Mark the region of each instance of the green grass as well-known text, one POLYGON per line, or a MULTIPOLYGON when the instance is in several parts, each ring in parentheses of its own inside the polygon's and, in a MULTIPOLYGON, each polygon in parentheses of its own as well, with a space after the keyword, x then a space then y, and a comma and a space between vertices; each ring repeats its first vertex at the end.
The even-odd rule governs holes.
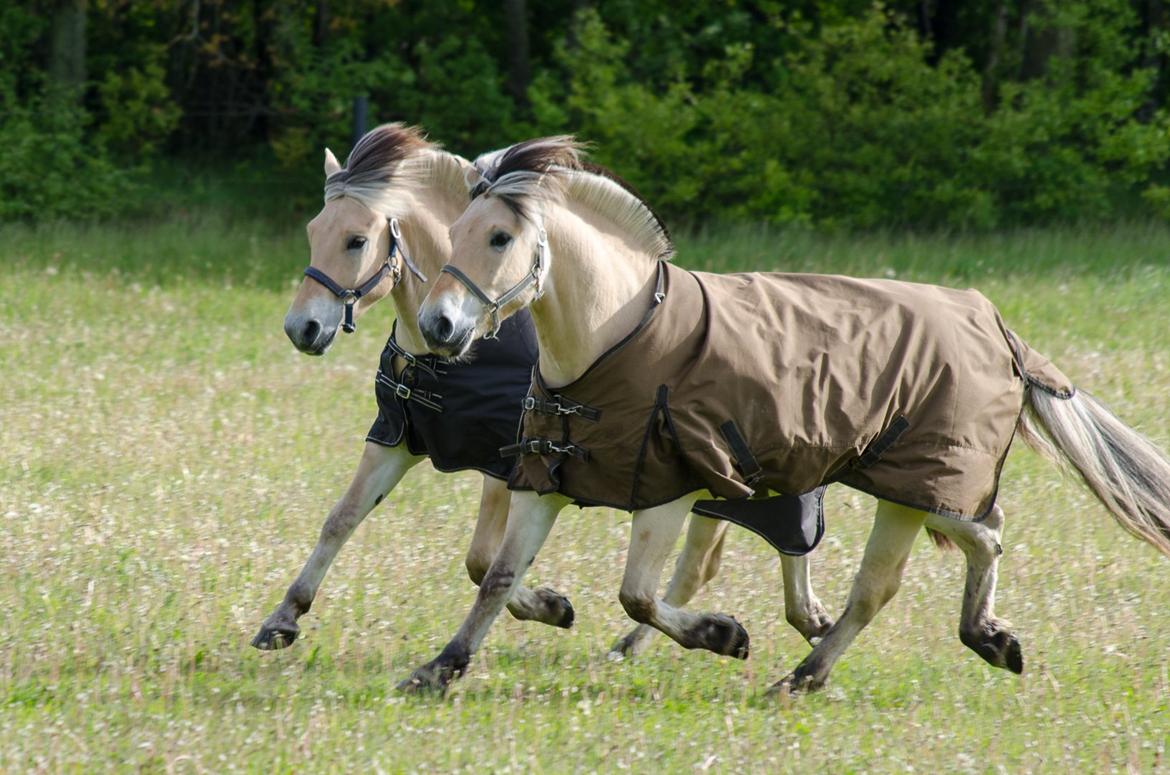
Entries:
MULTIPOLYGON (((286 343, 280 323, 307 252, 299 221, 263 222, 195 209, 157 223, 0 229, 0 621, 0 771, 349 771, 521 770, 906 771, 1165 771, 1170 740, 1170 564, 1121 532, 1088 495, 1024 450, 1012 454, 1000 499, 1008 514, 998 609, 1018 626, 1028 669, 1023 679, 987 667, 956 638, 962 559, 918 543, 901 593, 845 655, 825 692, 779 706, 761 695, 807 651, 783 620, 778 562, 760 540, 733 530, 721 574, 693 605, 737 615, 752 634, 753 656, 746 664, 682 650, 661 638, 645 658, 606 662, 605 649, 629 624, 617 602, 629 517, 609 511, 566 512, 532 571, 533 579, 571 595, 579 622, 569 633, 501 619, 467 675, 444 700, 401 698, 393 684, 443 646, 475 594, 461 566, 479 485, 476 475, 441 476, 418 468, 356 534, 329 575, 294 649, 255 653, 247 642, 305 559, 326 510, 347 482, 374 410, 371 372, 392 316, 378 308, 324 360, 301 357, 286 343)), ((695 268, 842 271, 979 287, 1001 307, 1009 324, 1134 424, 1170 446, 1170 229, 1136 224, 1108 230, 1026 232, 978 237, 820 237, 744 230, 681 239, 680 262, 695 268)), ((870 525, 871 499, 837 487, 830 498, 828 537, 813 559, 816 586, 831 610, 840 610, 870 525)))

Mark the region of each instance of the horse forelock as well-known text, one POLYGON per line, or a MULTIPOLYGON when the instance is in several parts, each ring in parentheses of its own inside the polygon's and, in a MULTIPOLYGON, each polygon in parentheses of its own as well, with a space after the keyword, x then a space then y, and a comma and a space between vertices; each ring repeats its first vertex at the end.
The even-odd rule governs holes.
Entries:
POLYGON ((655 257, 668 259, 674 255, 674 247, 667 227, 655 211, 630 184, 607 168, 583 160, 584 145, 571 136, 563 135, 531 140, 481 155, 473 164, 482 179, 469 190, 473 199, 482 194, 496 196, 519 217, 529 218, 532 204, 539 200, 566 194, 599 211, 631 231, 655 257))
POLYGON ((344 196, 351 196, 374 210, 387 211, 393 208, 392 184, 399 181, 407 183, 412 171, 407 161, 427 151, 437 151, 440 146, 427 140, 421 129, 400 123, 383 124, 362 136, 351 151, 343 168, 327 177, 324 189, 325 202, 344 196))

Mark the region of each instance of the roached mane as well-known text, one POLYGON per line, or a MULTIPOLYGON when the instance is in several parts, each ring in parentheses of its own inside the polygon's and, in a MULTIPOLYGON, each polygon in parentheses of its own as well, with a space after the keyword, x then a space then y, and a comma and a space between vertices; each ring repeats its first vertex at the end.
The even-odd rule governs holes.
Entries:
POLYGON ((325 202, 348 195, 375 211, 388 215, 397 214, 396 194, 402 187, 390 184, 410 183, 424 176, 426 165, 404 163, 426 151, 437 151, 439 147, 427 140, 419 128, 398 123, 380 125, 362 136, 349 154, 344 167, 327 178, 324 191, 325 202))
POLYGON ((584 146, 572 136, 564 135, 530 140, 480 156, 473 164, 483 179, 470 190, 472 198, 484 194, 496 196, 521 218, 530 218, 533 204, 543 199, 564 195, 610 218, 643 244, 650 254, 667 260, 674 255, 674 247, 666 226, 657 214, 630 185, 608 169, 582 160, 584 146))

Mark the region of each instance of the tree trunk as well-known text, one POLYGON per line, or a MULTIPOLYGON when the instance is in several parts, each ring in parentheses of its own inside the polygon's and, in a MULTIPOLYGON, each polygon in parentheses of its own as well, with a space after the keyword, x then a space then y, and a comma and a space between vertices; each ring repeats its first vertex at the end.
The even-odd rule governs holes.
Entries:
POLYGON ((330 21, 329 4, 328 0, 318 0, 315 7, 314 24, 314 29, 312 39, 314 46, 320 48, 326 43, 328 36, 328 29, 330 21))
POLYGON ((274 73, 271 49, 274 24, 274 12, 268 0, 253 0, 254 43, 255 61, 254 77, 256 97, 254 132, 257 139, 267 142, 269 134, 269 83, 274 73))
POLYGON ((86 0, 60 0, 54 6, 51 30, 49 73, 53 81, 68 89, 79 89, 84 86, 86 79, 86 0))
POLYGON ((989 111, 993 109, 997 98, 999 69, 1006 40, 1008 16, 1008 0, 1000 0, 994 17, 987 59, 982 76, 982 97, 985 108, 989 111))
POLYGON ((507 85, 515 103, 522 111, 526 111, 529 105, 527 91, 531 77, 529 53, 529 42, 526 0, 504 0, 506 18, 507 34, 509 50, 509 64, 507 85))

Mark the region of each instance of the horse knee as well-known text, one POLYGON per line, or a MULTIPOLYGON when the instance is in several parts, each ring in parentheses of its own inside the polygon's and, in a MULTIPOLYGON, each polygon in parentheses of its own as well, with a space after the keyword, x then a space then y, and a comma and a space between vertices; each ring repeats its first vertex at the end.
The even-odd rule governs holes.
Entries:
POLYGON ((476 552, 469 552, 465 560, 465 566, 472 582, 478 586, 481 584, 490 566, 491 562, 490 558, 476 552))
POLYGON ((653 619, 656 603, 653 597, 642 592, 628 590, 623 588, 619 593, 619 601, 629 617, 635 621, 643 624, 648 623, 653 619))

